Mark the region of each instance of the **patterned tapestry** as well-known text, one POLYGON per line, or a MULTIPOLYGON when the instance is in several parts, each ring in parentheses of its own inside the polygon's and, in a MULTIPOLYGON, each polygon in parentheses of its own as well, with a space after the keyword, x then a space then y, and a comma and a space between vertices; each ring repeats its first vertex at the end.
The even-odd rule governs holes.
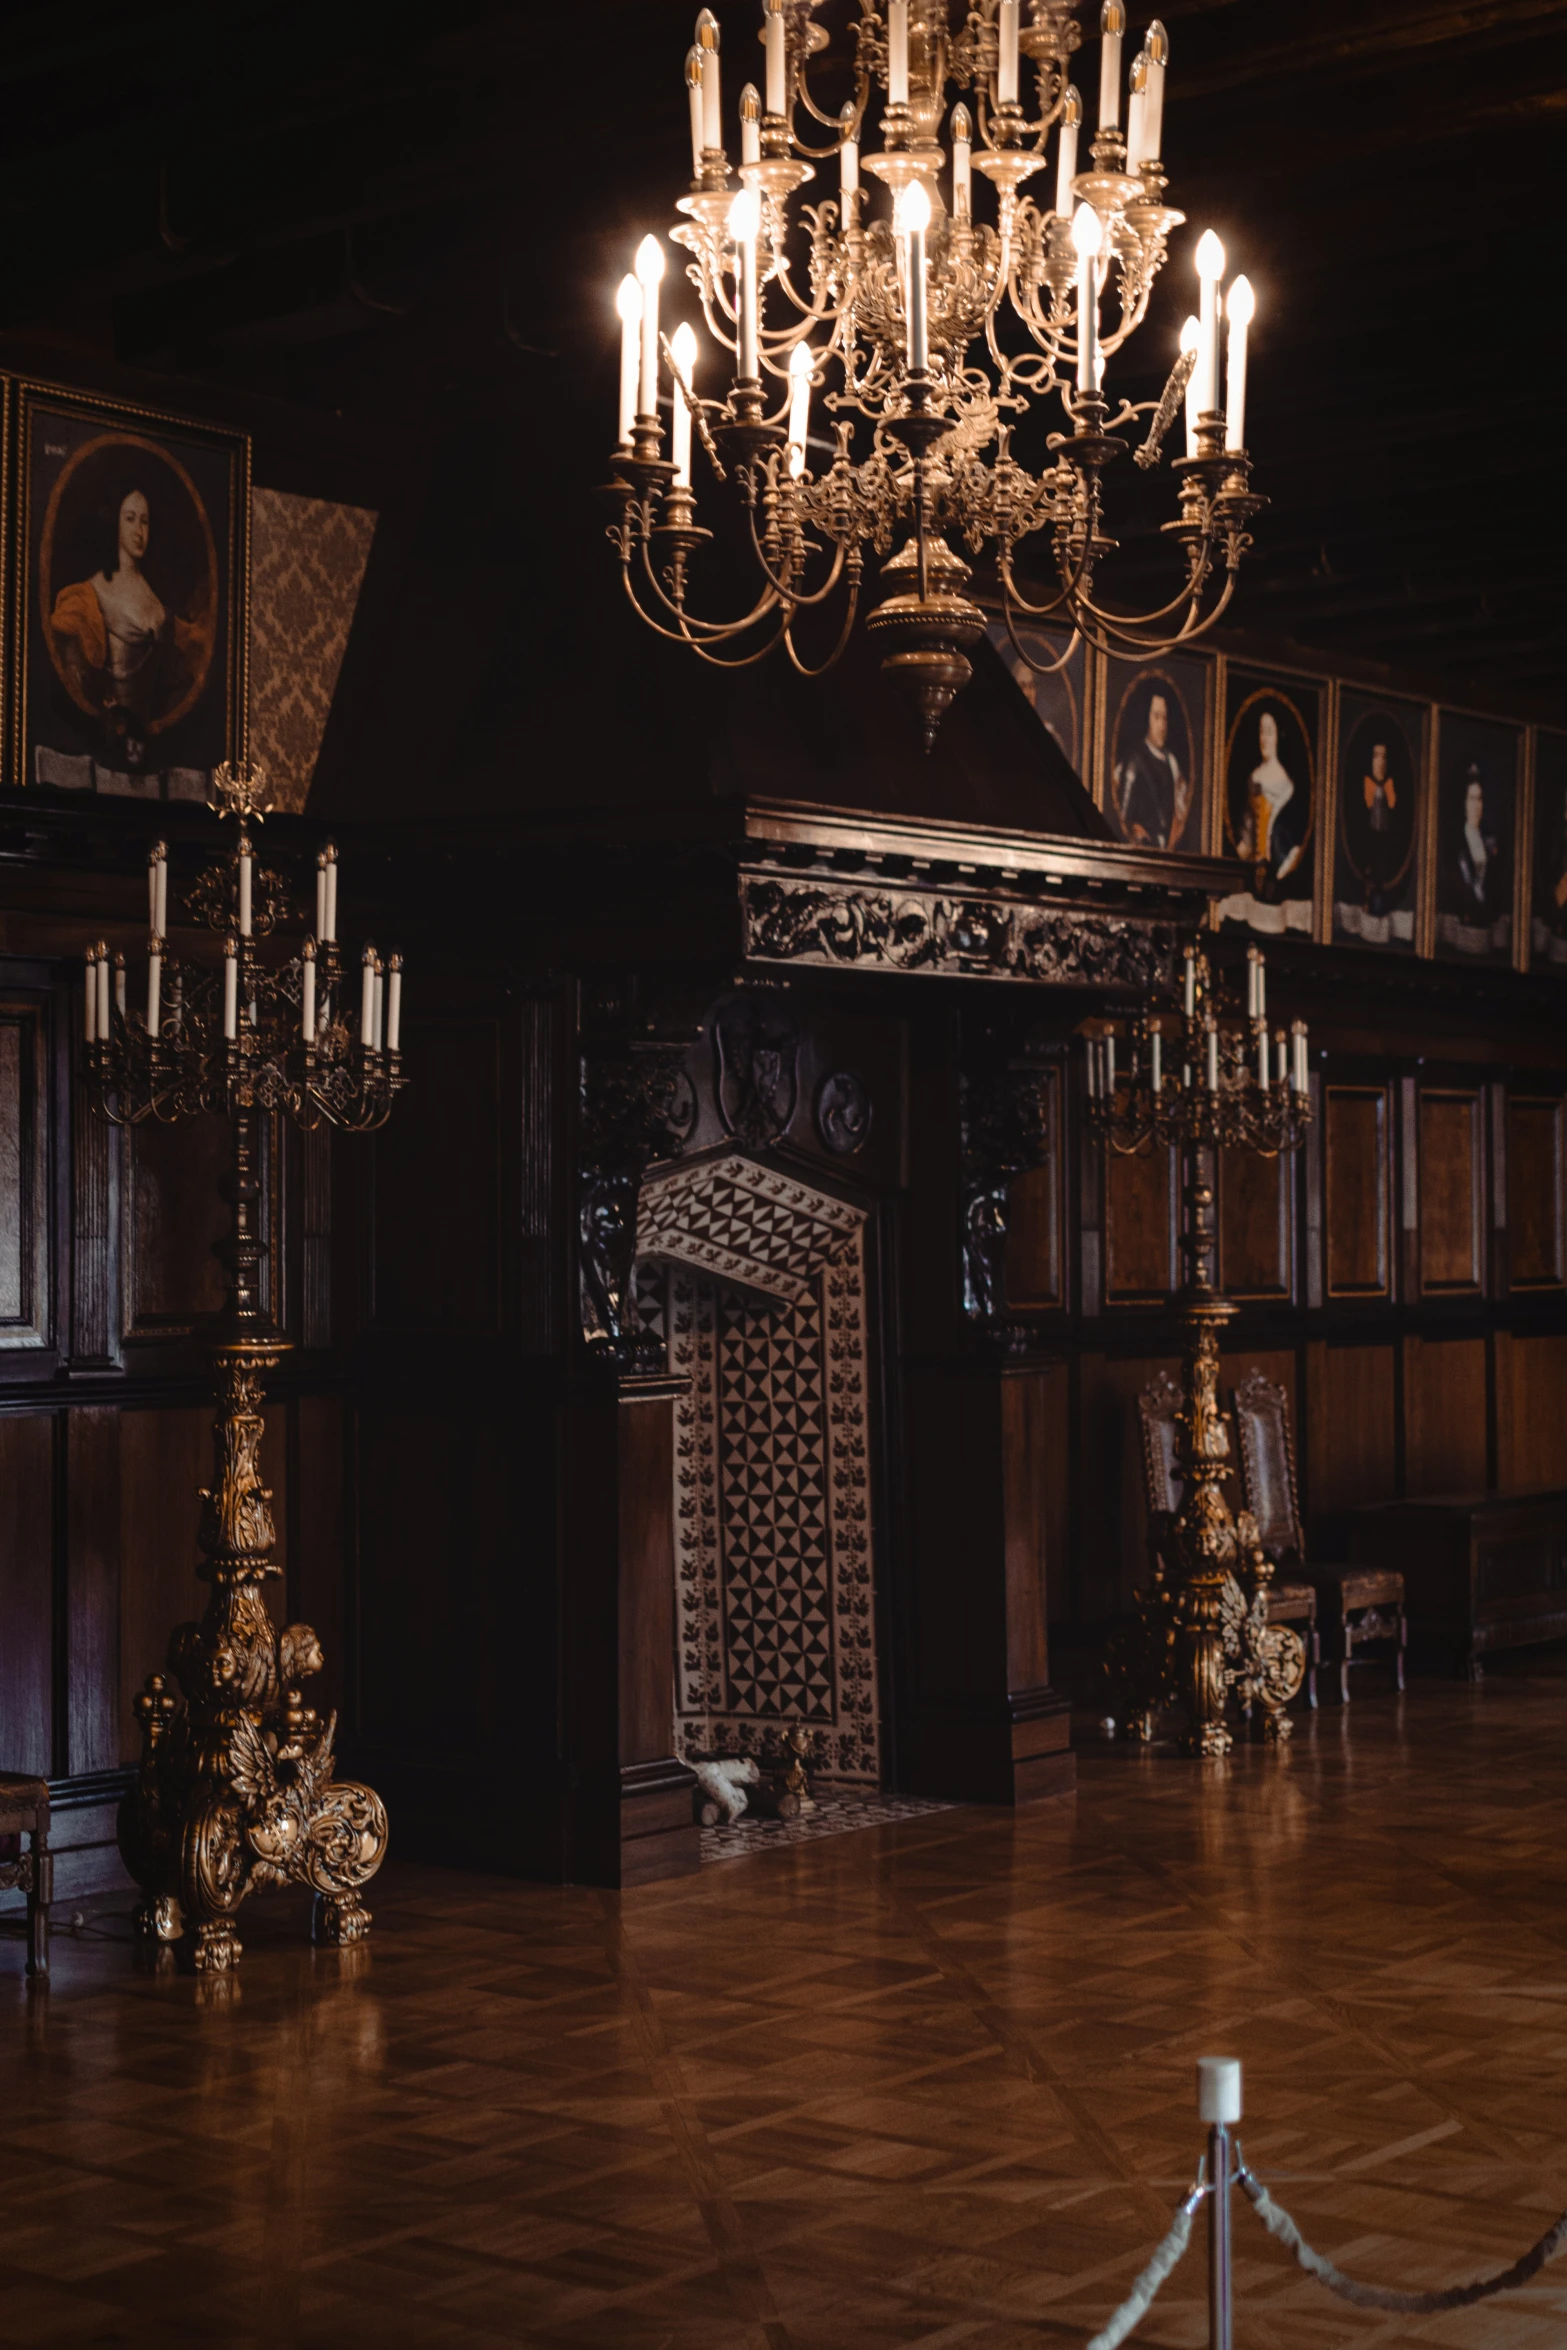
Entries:
POLYGON ((277 808, 298 811, 305 807, 361 588, 377 518, 374 512, 259 488, 252 491, 249 680, 250 753, 267 767, 277 808))
MULTIPOLYGON (((881 1773, 870 1510, 863 1221, 855 1210, 852 1229, 816 1267, 797 1303, 776 1305, 682 1266, 643 1269, 638 1286, 644 1319, 668 1332, 670 1369, 690 1375, 692 1389, 676 1404, 677 1751, 683 1755, 777 1752, 781 1727, 799 1720, 808 1728, 811 1768, 833 1779, 879 1786, 881 1773)), ((807 1191, 801 1220, 819 1223, 821 1209, 842 1213, 842 1203, 807 1191)))

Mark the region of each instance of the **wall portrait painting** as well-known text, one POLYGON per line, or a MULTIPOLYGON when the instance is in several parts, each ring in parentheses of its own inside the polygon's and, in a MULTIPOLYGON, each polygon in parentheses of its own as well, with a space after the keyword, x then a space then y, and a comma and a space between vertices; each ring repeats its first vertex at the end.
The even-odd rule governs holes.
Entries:
POLYGON ((21 393, 22 554, 20 735, 27 783, 153 798, 205 798, 212 767, 241 753, 248 444, 241 435, 29 385, 21 393))
POLYGON ((1277 935, 1296 930, 1310 937, 1313 925, 1318 736, 1321 689, 1305 679, 1274 680, 1233 666, 1227 671, 1222 809, 1224 853, 1238 859, 1245 869, 1245 884, 1220 902, 1220 917, 1243 922, 1256 931, 1277 935))
POLYGON ((1075 774, 1083 778, 1087 759, 1087 734, 1085 701, 1086 653, 1081 638, 1018 621, 1010 633, 1004 619, 992 618, 986 632, 998 655, 1075 774))
POLYGON ((1531 943, 1534 967, 1567 972, 1567 735, 1540 730, 1535 739, 1534 814, 1531 943))
POLYGON ((1425 706, 1345 689, 1340 700, 1337 834, 1334 863, 1334 936, 1370 945, 1413 952, 1416 943, 1421 808, 1429 717, 1425 706))
POLYGON ((1201 854, 1205 849, 1208 664, 1169 657, 1147 668, 1114 661, 1109 664, 1108 745, 1105 807, 1120 838, 1134 844, 1201 854))
POLYGON ((1506 723, 1443 711, 1439 719, 1435 951, 1444 957, 1495 962, 1511 961, 1516 847, 1516 804, 1522 745, 1522 730, 1506 723))

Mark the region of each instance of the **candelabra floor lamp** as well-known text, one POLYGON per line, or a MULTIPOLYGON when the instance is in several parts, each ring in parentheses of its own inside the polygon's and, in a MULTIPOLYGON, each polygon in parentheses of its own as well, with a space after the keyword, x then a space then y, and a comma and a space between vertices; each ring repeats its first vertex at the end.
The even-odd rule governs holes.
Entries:
MULTIPOLYGON (((373 1789, 334 1778, 335 1714, 323 1724, 300 1690, 325 1660, 309 1625, 274 1626, 263 1590, 281 1571, 274 1559, 275 1529, 260 1463, 263 1383, 289 1348, 263 1302, 260 1151, 267 1116, 364 1133, 382 1125, 403 1082, 399 1049, 401 962, 365 949, 358 1011, 348 1003, 336 940, 336 856, 330 848, 317 860, 315 935, 289 963, 265 963, 256 947, 290 912, 281 876, 258 866, 244 828, 233 856, 202 873, 185 904, 194 922, 225 934, 221 962, 176 961, 167 951, 167 856, 160 842, 149 860, 150 937, 144 1012, 127 1004, 125 958, 97 945, 88 951, 83 1052, 87 1094, 96 1112, 121 1127, 212 1113, 228 1117, 233 1147, 225 1190, 233 1220, 221 1253, 227 1291, 213 1352, 217 1401, 213 1485, 201 1490, 197 1539, 209 1595, 203 1618, 173 1628, 164 1671, 152 1671, 134 1705, 143 1736, 139 1774, 120 1807, 119 1847, 143 1895, 139 1929, 160 1944, 186 1938, 198 1972, 225 1971, 241 1956, 235 1916, 251 1889, 290 1882, 311 1888, 317 1941, 356 1942, 371 1923, 360 1892, 383 1860, 389 1832, 385 1808, 373 1789)), ((245 824, 264 815, 264 776, 219 769, 213 806, 245 824)))
POLYGON ((1249 949, 1246 1024, 1234 1020, 1200 942, 1185 949, 1180 1019, 1172 1021, 1154 994, 1126 1024, 1109 1023, 1087 1043, 1089 1124, 1107 1149, 1127 1154, 1166 1145, 1178 1150, 1183 1204, 1181 1314, 1186 1326, 1177 1461, 1183 1492, 1167 1547, 1136 1599, 1136 1618, 1112 1649, 1110 1668, 1133 1735, 1151 1740, 1161 1711, 1183 1699, 1188 1717, 1182 1743, 1187 1752, 1215 1757, 1231 1750, 1230 1699, 1260 1706, 1269 1739, 1287 1739, 1292 1727, 1285 1707, 1304 1683, 1305 1647, 1292 1629, 1268 1621, 1273 1571, 1249 1511, 1232 1512, 1223 1487, 1232 1474, 1229 1434, 1218 1395, 1222 1333, 1237 1309, 1216 1287, 1215 1171, 1220 1150, 1244 1147, 1271 1157, 1300 1147, 1310 1118, 1304 1023, 1269 1038, 1263 956, 1249 949))

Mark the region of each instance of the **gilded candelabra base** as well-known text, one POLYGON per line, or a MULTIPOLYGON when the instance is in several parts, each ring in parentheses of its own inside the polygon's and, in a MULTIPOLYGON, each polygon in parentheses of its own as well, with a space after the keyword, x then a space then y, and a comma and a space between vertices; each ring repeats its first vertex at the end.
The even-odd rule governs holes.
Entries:
POLYGON ((259 1466, 262 1382, 286 1349, 275 1335, 249 1334, 229 1340, 215 1354, 220 1411, 214 1423, 214 1484, 201 1492, 199 1573, 211 1588, 202 1620, 174 1627, 164 1672, 152 1672, 134 1704, 144 1738, 138 1778, 121 1805, 118 1841, 128 1869, 143 1892, 139 1931, 158 1944, 186 1939, 197 1973, 227 1971, 242 1955, 235 1920, 249 1892, 267 1885, 298 1884, 313 1890, 315 1940, 346 1944, 364 1936, 371 1918, 358 1895, 384 1858, 389 1833, 385 1808, 371 1788, 334 1779, 335 1714, 323 1723, 301 1697, 301 1686, 324 1662, 316 1633, 305 1623, 276 1629, 263 1597, 264 1584, 281 1572, 271 1556, 276 1532, 259 1466))

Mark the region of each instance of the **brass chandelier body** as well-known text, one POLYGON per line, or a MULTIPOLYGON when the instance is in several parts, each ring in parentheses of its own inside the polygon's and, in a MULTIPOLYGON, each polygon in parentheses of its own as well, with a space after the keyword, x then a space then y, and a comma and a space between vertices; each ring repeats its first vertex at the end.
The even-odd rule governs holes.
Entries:
POLYGON ((722 400, 702 395, 702 351, 686 325, 670 340, 657 330, 663 246, 646 238, 620 302, 624 333, 614 539, 631 601, 657 630, 715 664, 745 666, 779 645, 802 673, 829 666, 849 641, 874 555, 883 592, 867 619, 887 670, 913 690, 929 748, 942 715, 971 673, 967 653, 986 625, 965 556, 988 556, 1018 656, 1042 668, 1015 636, 1018 620, 1053 622, 1105 651, 1158 655, 1202 633, 1228 604, 1258 506, 1241 437, 1249 286, 1231 286, 1228 421, 1219 364, 1221 246, 1205 237, 1203 300, 1159 401, 1112 403, 1103 390, 1105 365, 1141 325, 1179 213, 1169 206, 1157 151, 1167 42, 1155 23, 1132 64, 1126 128, 1121 123, 1122 0, 1105 0, 1100 27, 1099 119, 1086 170, 1076 170, 1081 104, 1069 73, 1081 36, 1073 0, 860 0, 851 102, 829 115, 811 86, 829 36, 814 20, 818 0, 764 0, 767 105, 749 85, 740 98, 738 165, 725 152, 717 24, 704 9, 688 64, 694 176, 671 237, 685 249, 706 335, 733 376, 722 400), (1140 429, 1137 463, 1155 465, 1184 405, 1186 453, 1173 460, 1178 511, 1163 527, 1178 553, 1171 596, 1155 610, 1124 614, 1104 596, 1105 471, 1140 429), (729 618, 700 617, 693 604, 693 564, 711 533, 698 523, 690 460, 693 429, 713 476, 735 491, 759 580, 750 608, 729 618), (1054 396, 1062 410, 1037 471, 1013 453, 1019 421, 1054 396), (796 641, 800 618, 834 606, 831 649, 813 662, 796 641), (813 396, 829 418, 830 443, 808 432, 813 396), (1018 584, 1023 561, 1051 585, 1031 598, 1018 584), (978 218, 975 175, 991 183, 993 219, 978 218), (674 423, 669 456, 658 409, 666 384, 674 423), (893 198, 891 219, 861 180, 862 169, 893 198), (876 112, 882 148, 861 153, 876 112))

